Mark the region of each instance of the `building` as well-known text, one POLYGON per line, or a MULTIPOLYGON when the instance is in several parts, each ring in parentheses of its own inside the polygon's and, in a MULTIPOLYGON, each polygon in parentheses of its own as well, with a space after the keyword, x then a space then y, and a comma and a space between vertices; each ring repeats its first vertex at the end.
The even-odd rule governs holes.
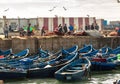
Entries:
POLYGON ((102 20, 100 19, 101 20, 96 20, 95 17, 46 17, 30 18, 21 18, 17 17, 19 18, 4 18, 6 19, 5 21, 3 17, 3 20, 1 17, 0 22, 0 29, 1 29, 3 28, 5 23, 6 23, 11 26, 11 29, 14 30, 18 30, 20 28, 24 28, 22 27, 29 25, 27 24, 31 23, 31 26, 36 26, 34 27, 41 29, 44 25, 45 27, 45 29, 52 32, 53 31, 57 28, 60 23, 63 27, 65 23, 66 24, 67 24, 68 27, 71 23, 74 27, 75 24, 77 27, 77 31, 84 30, 85 30, 85 26, 88 25, 92 25, 92 23, 97 22, 97 23, 99 26, 100 27, 99 30, 102 30, 102 20))
POLYGON ((110 25, 116 26, 120 27, 120 21, 110 21, 110 25))

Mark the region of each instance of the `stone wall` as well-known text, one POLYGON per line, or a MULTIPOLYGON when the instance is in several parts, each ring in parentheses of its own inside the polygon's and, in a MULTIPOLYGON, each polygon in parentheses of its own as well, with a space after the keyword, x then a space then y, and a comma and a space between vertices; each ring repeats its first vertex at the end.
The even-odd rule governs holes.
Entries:
POLYGON ((12 48, 14 53, 16 53, 24 49, 28 48, 30 49, 30 53, 33 54, 33 53, 37 53, 38 49, 39 48, 41 47, 42 49, 47 50, 53 51, 55 52, 61 49, 62 47, 66 49, 71 47, 75 45, 78 45, 79 47, 79 49, 83 47, 84 44, 92 44, 94 48, 98 49, 102 47, 107 46, 113 48, 117 48, 115 47, 120 46, 120 37, 105 37, 97 38, 86 36, 80 36, 82 37, 78 36, 74 37, 75 36, 59 36, 49 37, 45 36, 47 37, 34 37, 24 38, 20 38, 4 39, 0 39, 0 49, 5 50, 11 48, 12 48))
POLYGON ((1 39, 0 37, 0 49, 2 50, 6 50, 12 48, 12 40, 10 39, 1 39))

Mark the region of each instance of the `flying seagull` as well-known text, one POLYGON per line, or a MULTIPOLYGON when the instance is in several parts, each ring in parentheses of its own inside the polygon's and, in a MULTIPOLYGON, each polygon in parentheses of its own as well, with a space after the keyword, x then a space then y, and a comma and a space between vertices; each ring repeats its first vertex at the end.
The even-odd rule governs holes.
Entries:
POLYGON ((55 15, 55 17, 58 17, 58 15, 55 15))
POLYGON ((63 5, 63 9, 66 11, 67 10, 63 5))
POLYGON ((120 3, 120 0, 117 0, 118 3, 120 3))
POLYGON ((53 8, 49 10, 50 12, 54 10, 56 7, 54 6, 53 8))
POLYGON ((8 8, 3 11, 5 12, 9 10, 10 9, 8 8))

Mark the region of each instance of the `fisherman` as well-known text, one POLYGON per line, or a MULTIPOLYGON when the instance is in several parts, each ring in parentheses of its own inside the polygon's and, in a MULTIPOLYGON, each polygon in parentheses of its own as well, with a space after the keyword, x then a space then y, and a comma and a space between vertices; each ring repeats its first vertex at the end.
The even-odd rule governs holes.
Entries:
POLYGON ((101 58, 102 58, 102 50, 100 49, 98 53, 97 52, 96 57, 101 58))
POLYGON ((73 28, 72 24, 70 24, 69 29, 70 35, 74 33, 74 26, 73 28))
POLYGON ((9 29, 7 25, 8 24, 5 24, 4 31, 5 38, 8 38, 8 33, 9 29))
POLYGON ((41 36, 45 35, 46 31, 45 33, 45 26, 43 26, 41 30, 41 36))
POLYGON ((68 30, 67 29, 67 24, 65 24, 63 28, 64 29, 64 33, 67 34, 68 30))
POLYGON ((31 24, 29 23, 27 30, 27 35, 30 36, 31 36, 31 31, 30 30, 31 24))
POLYGON ((63 30, 61 24, 59 24, 58 28, 58 32, 61 33, 63 33, 63 30))

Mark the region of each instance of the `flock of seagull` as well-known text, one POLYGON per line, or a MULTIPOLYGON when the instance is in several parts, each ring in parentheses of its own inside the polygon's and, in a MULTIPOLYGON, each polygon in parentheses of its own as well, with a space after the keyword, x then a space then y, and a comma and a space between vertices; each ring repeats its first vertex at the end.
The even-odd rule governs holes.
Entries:
MULTIPOLYGON (((55 5, 53 8, 48 11, 52 12, 56 7, 55 5)), ((67 8, 63 6, 63 8, 66 12, 67 8)))

